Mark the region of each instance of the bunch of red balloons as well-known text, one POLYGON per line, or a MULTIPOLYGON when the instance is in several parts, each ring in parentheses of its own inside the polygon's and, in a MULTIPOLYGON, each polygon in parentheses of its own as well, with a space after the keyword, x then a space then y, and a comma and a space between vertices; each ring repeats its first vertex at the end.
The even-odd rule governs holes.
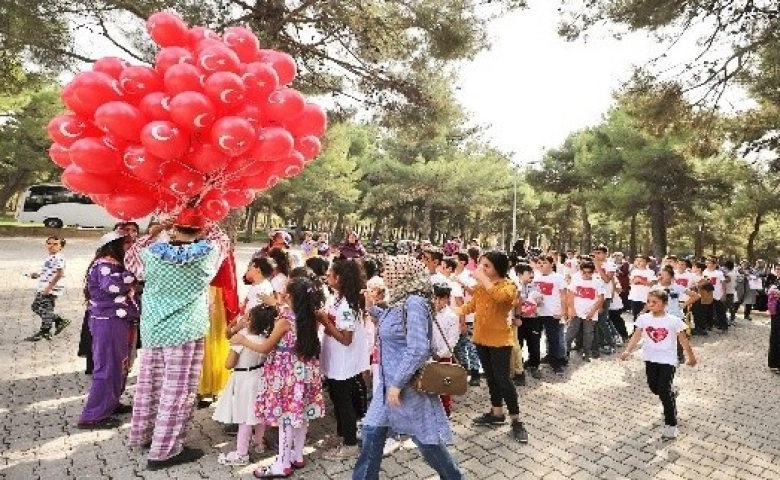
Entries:
POLYGON ((245 27, 228 27, 222 35, 202 26, 190 28, 173 13, 161 12, 150 16, 145 27, 154 42, 161 47, 152 66, 132 65, 116 57, 106 57, 95 62, 91 71, 81 72, 63 89, 62 100, 71 112, 52 119, 47 128, 53 143, 49 151, 53 161, 65 169, 61 180, 70 189, 87 195, 118 219, 136 219, 155 212, 172 212, 186 205, 199 207, 204 215, 218 222, 233 208, 246 206, 254 199, 255 193, 274 186, 279 180, 300 174, 306 162, 317 158, 328 120, 322 108, 306 101, 301 93, 289 86, 296 76, 296 61, 286 53, 260 48, 258 38, 245 27))

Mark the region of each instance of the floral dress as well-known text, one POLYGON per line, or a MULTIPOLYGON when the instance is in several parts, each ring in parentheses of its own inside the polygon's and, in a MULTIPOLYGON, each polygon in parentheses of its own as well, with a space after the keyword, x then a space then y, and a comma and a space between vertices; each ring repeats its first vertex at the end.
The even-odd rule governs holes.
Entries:
POLYGON ((263 367, 256 402, 256 416, 264 425, 275 426, 282 424, 290 424, 295 428, 299 428, 311 420, 324 417, 324 401, 319 361, 317 358, 302 360, 295 354, 296 335, 294 314, 289 313, 283 315, 290 323, 292 328, 284 334, 278 345, 269 354, 263 367))

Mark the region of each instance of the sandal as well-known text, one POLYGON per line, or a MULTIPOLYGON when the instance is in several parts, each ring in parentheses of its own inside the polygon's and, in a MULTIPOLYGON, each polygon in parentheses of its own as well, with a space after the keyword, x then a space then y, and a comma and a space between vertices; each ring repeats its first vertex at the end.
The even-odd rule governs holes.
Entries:
POLYGON ((273 467, 261 467, 253 471, 253 476, 260 479, 267 478, 287 478, 291 476, 293 472, 292 468, 285 469, 284 473, 278 474, 273 472, 273 467))
POLYGON ((265 440, 254 446, 254 452, 258 454, 263 454, 265 453, 267 449, 265 440))
POLYGON ((249 455, 239 455, 235 450, 226 454, 224 453, 220 453, 217 460, 219 464, 223 465, 236 466, 241 466, 249 464, 249 455))

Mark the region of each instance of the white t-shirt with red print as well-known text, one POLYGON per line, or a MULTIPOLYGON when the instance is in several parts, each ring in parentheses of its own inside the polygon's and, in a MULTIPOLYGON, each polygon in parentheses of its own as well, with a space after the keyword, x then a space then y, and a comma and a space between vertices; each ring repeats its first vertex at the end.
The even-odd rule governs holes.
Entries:
POLYGON ((597 320, 599 312, 597 309, 589 319, 587 314, 592 310, 595 305, 605 293, 603 282, 592 279, 588 281, 580 277, 575 279, 574 278, 567 288, 572 292, 573 298, 575 316, 585 319, 597 320))
POLYGON ((636 328, 642 330, 642 344, 643 358, 645 361, 676 366, 678 364, 677 347, 677 334, 686 330, 686 326, 682 320, 677 316, 666 314, 658 317, 650 313, 646 313, 639 316, 634 324, 636 328))
POLYGON ((657 279, 654 271, 648 268, 642 269, 634 268, 629 275, 630 289, 628 297, 628 300, 645 303, 647 302, 647 297, 652 285, 657 279), (635 284, 635 279, 639 279, 641 283, 635 284))
POLYGON ((558 273, 554 272, 548 275, 540 274, 535 276, 534 281, 535 286, 542 295, 543 299, 537 310, 538 316, 549 317, 560 317, 563 313, 563 307, 561 299, 561 291, 565 290, 567 285, 564 276, 558 273))
POLYGON ((709 279, 714 288, 713 295, 714 300, 721 300, 723 296, 724 292, 724 283, 725 277, 722 271, 718 270, 705 270, 702 272, 702 276, 709 279))

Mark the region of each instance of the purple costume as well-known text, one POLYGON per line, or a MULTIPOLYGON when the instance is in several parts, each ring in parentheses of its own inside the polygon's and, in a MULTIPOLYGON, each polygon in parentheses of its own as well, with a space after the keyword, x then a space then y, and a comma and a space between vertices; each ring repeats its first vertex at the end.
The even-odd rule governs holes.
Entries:
POLYGON ((94 362, 92 382, 86 404, 78 423, 83 424, 99 422, 111 416, 119 404, 119 399, 124 390, 130 367, 131 353, 136 341, 136 324, 139 319, 139 310, 134 298, 130 294, 136 282, 135 276, 125 269, 123 265, 104 259, 97 259, 90 268, 86 280, 90 299, 88 308, 89 316, 89 326, 92 336, 92 350, 94 362))

